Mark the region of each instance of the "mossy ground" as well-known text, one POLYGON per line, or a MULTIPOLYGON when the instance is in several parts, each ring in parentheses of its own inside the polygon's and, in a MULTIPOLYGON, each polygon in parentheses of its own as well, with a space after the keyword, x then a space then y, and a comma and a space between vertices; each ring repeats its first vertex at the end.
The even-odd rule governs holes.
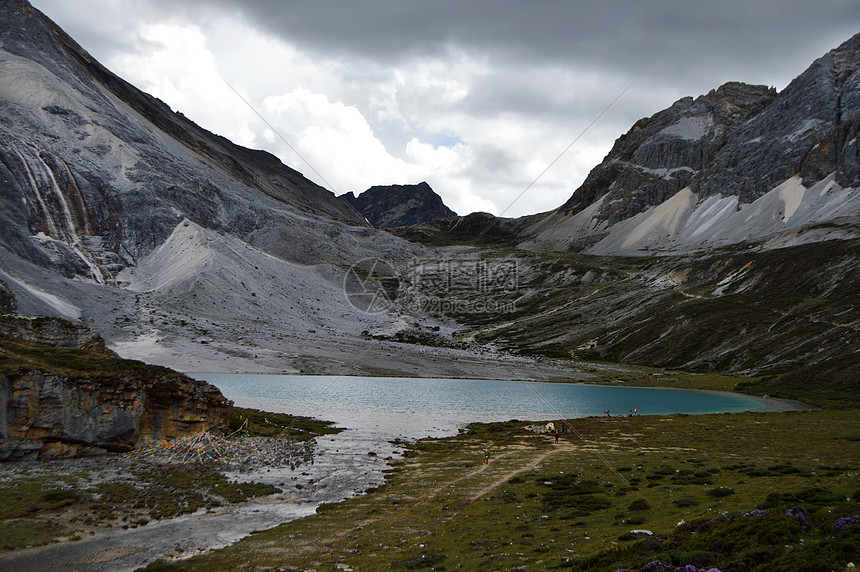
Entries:
POLYGON ((179 373, 164 367, 151 365, 139 361, 125 359, 110 355, 89 350, 57 347, 0 337, 0 370, 8 373, 34 369, 69 376, 84 376, 95 379, 108 378, 116 378, 128 375, 143 377, 149 375, 157 375, 165 378, 176 377, 184 377, 179 373))
POLYGON ((578 419, 557 445, 552 438, 524 431, 525 421, 470 426, 468 432, 450 439, 420 441, 402 461, 393 464, 386 485, 342 503, 322 506, 317 514, 254 535, 226 549, 178 563, 155 562, 149 569, 224 570, 287 566, 310 568, 478 570, 543 569, 604 570, 637 569, 653 559, 678 565, 716 566, 721 570, 838 570, 860 558, 857 525, 834 531, 835 519, 860 513, 860 426, 856 410, 578 419), (808 530, 785 510, 798 505, 803 507, 808 530), (758 508, 768 511, 766 515, 740 515, 758 508), (653 536, 631 532, 646 528, 653 536), (485 450, 490 452, 490 463, 485 465, 485 450))
POLYGON ((248 437, 283 437, 301 441, 309 440, 319 435, 338 433, 344 429, 331 426, 332 422, 282 413, 275 413, 239 407, 234 407, 229 421, 230 431, 242 430, 248 437))

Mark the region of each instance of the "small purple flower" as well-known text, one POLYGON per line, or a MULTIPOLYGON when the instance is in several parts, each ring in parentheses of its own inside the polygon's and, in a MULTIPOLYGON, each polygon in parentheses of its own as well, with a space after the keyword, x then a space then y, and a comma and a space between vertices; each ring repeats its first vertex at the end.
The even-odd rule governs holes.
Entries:
POLYGON ((743 513, 739 516, 746 517, 758 517, 767 516, 769 512, 759 509, 748 511, 743 513))
POLYGON ((667 571, 672 569, 671 567, 658 560, 656 561, 652 561, 648 563, 640 569, 640 572, 662 572, 667 571))
MULTIPOLYGON (((691 564, 679 567, 674 567, 670 565, 666 564, 659 560, 655 560, 648 563, 641 567, 638 572, 722 572, 717 568, 713 567, 707 569, 703 568, 699 568, 691 564)), ((627 569, 619 569, 615 572, 635 572, 635 571, 627 569)))
POLYGON ((860 524, 860 514, 859 514, 848 517, 844 517, 836 519, 834 523, 834 534, 839 532, 844 528, 848 526, 856 525, 860 524))
POLYGON ((805 517, 804 510, 801 506, 796 506, 791 508, 786 511, 786 515, 794 519, 801 527, 802 531, 807 531, 809 527, 805 517))

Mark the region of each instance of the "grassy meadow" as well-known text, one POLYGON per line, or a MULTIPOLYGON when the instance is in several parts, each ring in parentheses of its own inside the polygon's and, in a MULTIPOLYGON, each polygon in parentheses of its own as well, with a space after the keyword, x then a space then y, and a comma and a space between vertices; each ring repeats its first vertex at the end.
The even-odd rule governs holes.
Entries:
POLYGON ((526 421, 474 425, 455 438, 423 440, 411 447, 403 460, 394 462, 385 485, 344 502, 320 507, 316 515, 255 534, 228 548, 180 562, 151 564, 149 570, 236 570, 240 569, 393 570, 659 570, 691 565, 704 570, 845 570, 849 562, 860 560, 860 524, 850 518, 860 512, 860 429, 856 410, 825 410, 804 412, 587 418, 573 421, 573 432, 563 434, 558 445, 553 437, 524 430, 526 421))

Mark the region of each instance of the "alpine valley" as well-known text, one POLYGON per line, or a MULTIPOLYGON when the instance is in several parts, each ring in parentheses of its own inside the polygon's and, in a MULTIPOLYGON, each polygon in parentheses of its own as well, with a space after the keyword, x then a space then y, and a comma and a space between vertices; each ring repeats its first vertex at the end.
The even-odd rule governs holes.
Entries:
POLYGON ((860 34, 822 56, 783 90, 730 82, 698 97, 686 97, 630 128, 564 205, 552 212, 516 219, 496 219, 480 212, 457 218, 428 186, 376 187, 358 197, 336 197, 267 153, 243 148, 209 132, 105 69, 51 21, 23 1, 6 1, 0 26, 0 290, 5 305, 20 314, 53 316, 89 325, 118 355, 191 371, 220 371, 395 374, 462 377, 583 379, 580 359, 765 377, 754 391, 802 398, 807 388, 857 397, 860 294, 857 284, 860 237, 860 34), (343 290, 351 265, 363 259, 381 259, 396 269, 400 281, 388 289, 390 308, 373 314, 356 307, 343 290), (492 292, 429 279, 443 260, 462 268, 507 268, 514 282, 492 292), (425 303, 455 294, 460 303, 443 307, 425 303), (383 231, 366 220, 388 227, 420 222, 383 231))
POLYGON ((379 184, 361 193, 336 196, 267 152, 244 148, 205 129, 111 72, 26 0, 0 0, 0 462, 0 568, 19 570, 381 570, 539 570, 848 571, 860 557, 860 493, 857 489, 860 385, 860 33, 823 55, 783 89, 729 82, 635 122, 564 204, 552 211, 516 218, 454 213, 427 183, 391 186, 379 172, 379 184), (266 412, 236 407, 216 387, 191 376, 201 373, 242 386, 255 372, 398 378, 471 378, 486 396, 489 379, 605 383, 636 396, 640 387, 723 390, 763 410, 697 415, 615 414, 539 420, 473 423, 484 397, 461 398, 479 406, 466 412, 319 405, 332 422, 296 416, 284 407, 266 412))

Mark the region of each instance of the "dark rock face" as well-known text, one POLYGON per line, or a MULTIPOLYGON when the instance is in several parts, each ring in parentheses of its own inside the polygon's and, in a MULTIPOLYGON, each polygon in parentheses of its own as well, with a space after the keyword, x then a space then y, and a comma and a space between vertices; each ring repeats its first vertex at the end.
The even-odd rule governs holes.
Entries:
POLYGON ((713 161, 742 124, 762 111, 776 96, 775 90, 762 86, 754 86, 738 83, 728 83, 704 96, 683 98, 667 109, 636 123, 630 131, 617 140, 613 148, 601 164, 593 169, 583 184, 560 209, 565 214, 575 214, 606 194, 599 218, 613 224, 663 202, 688 185, 694 176, 713 161))
POLYGON ((806 187, 836 171, 836 182, 844 187, 860 187, 860 147, 856 141, 860 124, 860 33, 817 60, 805 71, 788 85, 766 109, 742 125, 716 158, 692 180, 691 189, 702 197, 717 193, 737 194, 742 202, 751 202, 789 177, 800 174, 806 187))
POLYGON ((227 430, 232 404, 213 386, 168 369, 117 358, 105 348, 101 337, 86 328, 61 319, 49 318, 27 319, 2 315, 0 319, 0 438, 0 460, 76 455, 99 449, 114 451, 127 451, 139 445, 203 431, 222 433, 227 430))
POLYGON ((14 314, 17 310, 17 305, 13 294, 4 283, 0 280, 0 314, 14 314))
POLYGON ((357 198, 351 191, 339 197, 351 206, 374 226, 380 228, 389 228, 409 226, 437 219, 457 216, 455 212, 449 209, 425 181, 416 185, 404 185, 374 186, 362 193, 357 198))
POLYGON ((704 96, 681 99, 669 108, 639 122, 617 141, 603 162, 592 170, 584 183, 558 211, 563 214, 575 214, 605 196, 597 218, 612 225, 662 203, 687 186, 701 199, 714 194, 738 196, 741 203, 751 203, 790 177, 800 175, 807 187, 836 171, 836 183, 844 187, 860 187, 860 145, 857 141, 860 121, 860 38, 860 33, 816 61, 778 95, 772 88, 730 82, 704 96))
POLYGON ((227 428, 232 404, 213 386, 172 372, 138 377, 122 376, 108 380, 64 375, 34 369, 20 372, 0 372, 0 397, 4 406, 0 409, 0 461, 4 460, 76 455, 98 449, 113 451, 128 451, 140 445, 203 431, 223 432, 227 428))

